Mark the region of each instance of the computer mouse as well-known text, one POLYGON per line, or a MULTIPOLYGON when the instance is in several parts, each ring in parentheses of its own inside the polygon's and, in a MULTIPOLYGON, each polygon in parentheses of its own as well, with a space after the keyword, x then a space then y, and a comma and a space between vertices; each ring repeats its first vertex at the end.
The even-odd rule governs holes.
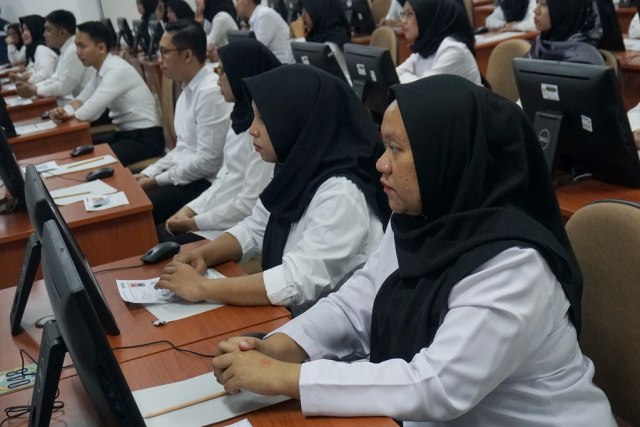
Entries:
POLYGON ((74 148, 70 153, 70 157, 75 157, 86 154, 91 153, 94 151, 94 146, 90 144, 84 144, 86 145, 81 145, 74 148))
POLYGON ((41 114, 41 119, 44 120, 49 119, 50 117, 50 113, 49 111, 45 111, 45 112, 41 114))
POLYGON ((140 259, 145 263, 156 263, 171 257, 178 253, 180 249, 180 245, 175 242, 163 242, 154 246, 145 253, 140 259))
POLYGON ((114 169, 110 167, 103 167, 94 170, 88 173, 85 177, 86 181, 92 181, 98 179, 106 178, 112 176, 114 173, 114 169))
POLYGON ((474 30, 474 34, 476 35, 485 34, 489 32, 489 30, 487 27, 481 26, 482 27, 478 27, 474 30))

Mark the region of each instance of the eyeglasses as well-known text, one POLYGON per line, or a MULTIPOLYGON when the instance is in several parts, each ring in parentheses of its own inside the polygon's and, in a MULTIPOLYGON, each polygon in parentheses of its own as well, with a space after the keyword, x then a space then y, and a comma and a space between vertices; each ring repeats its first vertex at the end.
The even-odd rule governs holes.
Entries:
POLYGON ((165 49, 161 47, 159 50, 160 55, 164 57, 167 53, 174 51, 180 51, 187 50, 187 48, 181 48, 165 49))
POLYGON ((413 11, 407 11, 403 10, 401 11, 400 12, 400 16, 401 20, 407 20, 415 16, 415 12, 413 11))

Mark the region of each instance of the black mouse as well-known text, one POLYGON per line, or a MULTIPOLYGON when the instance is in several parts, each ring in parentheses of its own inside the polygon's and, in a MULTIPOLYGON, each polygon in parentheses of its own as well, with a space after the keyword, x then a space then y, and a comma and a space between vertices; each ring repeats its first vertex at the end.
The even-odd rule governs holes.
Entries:
POLYGON ((90 144, 85 144, 87 145, 81 145, 74 148, 70 153, 70 157, 75 157, 86 154, 91 153, 94 151, 94 146, 90 144))
POLYGON ((485 34, 489 32, 489 30, 487 27, 481 26, 482 27, 478 27, 474 30, 474 34, 476 35, 485 34))
POLYGON ((86 181, 92 181, 98 179, 106 178, 112 176, 114 173, 114 169, 110 167, 103 167, 94 170, 88 173, 85 177, 86 181))
POLYGON ((154 246, 145 253, 140 259, 145 263, 156 263, 160 261, 164 260, 178 253, 180 249, 180 245, 178 243, 169 241, 160 243, 154 246))
POLYGON ((45 120, 50 118, 50 114, 49 111, 45 111, 45 112, 41 114, 41 119, 44 120, 45 120))

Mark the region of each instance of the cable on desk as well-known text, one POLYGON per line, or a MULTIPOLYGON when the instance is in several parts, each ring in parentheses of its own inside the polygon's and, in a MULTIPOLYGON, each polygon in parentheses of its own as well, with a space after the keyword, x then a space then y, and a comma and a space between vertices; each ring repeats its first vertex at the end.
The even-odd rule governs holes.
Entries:
MULTIPOLYGON (((15 406, 10 406, 4 409, 6 418, 0 422, 0 427, 2 427, 7 421, 29 415, 31 411, 31 405, 17 405, 15 406)), ((37 374, 25 374, 25 356, 27 356, 32 362, 37 364, 36 360, 24 350, 20 349, 22 378, 24 378, 28 375, 33 376, 37 374)), ((52 412, 53 413, 60 411, 64 408, 64 402, 62 401, 55 400, 53 405, 52 412)), ((60 392, 59 387, 56 392, 55 399, 58 399, 60 392)))
POLYGON ((145 265, 144 263, 138 263, 138 264, 127 266, 118 267, 110 268, 94 271, 93 272, 94 274, 98 274, 111 271, 121 270, 134 268, 141 267, 145 265))
POLYGON ((167 340, 159 340, 161 341, 156 341, 134 345, 117 347, 112 348, 113 351, 117 350, 137 348, 154 345, 163 344, 167 344, 173 349, 180 352, 183 352, 206 358, 212 358, 217 355, 211 354, 205 354, 185 349, 181 349, 176 346, 171 342, 167 340))

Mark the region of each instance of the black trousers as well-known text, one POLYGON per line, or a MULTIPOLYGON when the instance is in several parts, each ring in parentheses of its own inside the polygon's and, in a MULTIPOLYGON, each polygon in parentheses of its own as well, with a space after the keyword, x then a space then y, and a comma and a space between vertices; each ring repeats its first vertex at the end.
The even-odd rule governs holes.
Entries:
POLYGON ((147 159, 160 156, 164 153, 165 144, 163 131, 162 127, 153 127, 149 128, 129 131, 118 131, 110 133, 93 136, 93 144, 108 143, 121 163, 125 166, 147 159))
POLYGON ((147 192, 147 194, 153 205, 153 213, 155 224, 159 224, 164 222, 172 215, 180 209, 187 203, 198 197, 201 193, 210 187, 211 183, 205 179, 201 179, 185 185, 179 186, 172 185, 157 187, 147 192))
POLYGON ((159 242, 173 241, 182 245, 185 244, 201 240, 205 240, 205 238, 199 235, 195 234, 191 232, 181 233, 176 235, 172 235, 167 232, 165 226, 164 222, 157 225, 156 230, 158 237, 159 242))

